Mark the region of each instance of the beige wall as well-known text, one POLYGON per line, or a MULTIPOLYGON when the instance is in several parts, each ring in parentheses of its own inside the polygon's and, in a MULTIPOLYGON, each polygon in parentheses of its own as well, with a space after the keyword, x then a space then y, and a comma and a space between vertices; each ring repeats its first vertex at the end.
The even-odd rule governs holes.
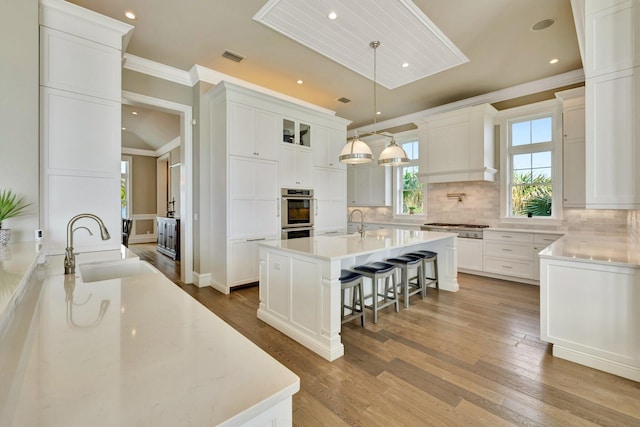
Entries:
POLYGON ((186 105, 192 105, 193 101, 192 90, 190 87, 151 76, 126 69, 123 69, 122 76, 122 86, 123 90, 152 97, 170 101, 186 105))
POLYGON ((34 237, 33 230, 39 227, 39 87, 38 0, 1 0, 0 5, 0 174, 0 189, 11 189, 18 194, 25 197, 26 201, 34 205, 30 207, 27 215, 7 220, 2 226, 12 229, 12 241, 32 241, 34 237))
POLYGON ((156 165, 157 161, 155 157, 141 156, 132 156, 132 174, 131 178, 132 206, 132 215, 156 214, 157 206, 156 202, 157 196, 157 190, 156 165))

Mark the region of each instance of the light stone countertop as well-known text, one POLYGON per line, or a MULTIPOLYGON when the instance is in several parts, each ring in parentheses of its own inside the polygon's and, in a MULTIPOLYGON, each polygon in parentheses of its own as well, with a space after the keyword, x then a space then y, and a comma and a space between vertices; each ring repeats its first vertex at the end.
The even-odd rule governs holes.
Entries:
POLYGON ((359 233, 340 235, 322 235, 313 237, 283 240, 260 241, 258 245, 274 247, 299 253, 316 258, 334 260, 378 252, 383 249, 394 249, 426 242, 435 241, 457 236, 457 233, 434 232, 399 229, 380 229, 378 230, 367 230, 363 239, 359 233))
POLYGON ((551 244, 539 253, 540 258, 561 258, 576 261, 609 265, 616 265, 635 268, 640 268, 640 248, 635 240, 626 234, 599 233, 593 232, 567 232, 563 237, 551 244))
MULTIPOLYGON (((150 273, 126 278, 84 283, 80 275, 66 276, 62 273, 62 255, 48 259, 49 275, 45 278, 37 305, 22 347, 15 353, 19 360, 10 364, 20 368, 9 376, 0 372, 2 378, 11 378, 8 401, 0 403, 0 426, 86 426, 93 425, 116 426, 239 425, 299 391, 299 380, 297 376, 203 306, 160 273, 150 273)), ((97 262, 99 253, 83 261, 97 262)))

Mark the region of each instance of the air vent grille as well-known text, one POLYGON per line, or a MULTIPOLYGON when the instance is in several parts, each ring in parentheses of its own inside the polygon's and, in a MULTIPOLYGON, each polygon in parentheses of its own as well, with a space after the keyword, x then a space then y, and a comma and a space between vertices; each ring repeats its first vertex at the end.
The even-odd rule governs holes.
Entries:
POLYGON ((347 98, 343 97, 339 98, 336 100, 343 103, 347 103, 351 102, 351 100, 347 98))
POLYGON ((233 61, 238 63, 245 59, 244 58, 244 57, 236 53, 226 50, 221 56, 225 58, 233 61))

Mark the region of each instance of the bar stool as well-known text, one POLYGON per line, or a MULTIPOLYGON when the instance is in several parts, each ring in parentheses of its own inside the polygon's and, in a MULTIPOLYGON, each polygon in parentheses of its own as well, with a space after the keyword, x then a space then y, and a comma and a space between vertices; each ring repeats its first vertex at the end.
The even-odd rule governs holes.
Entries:
POLYGON ((360 265, 353 268, 357 272, 372 280, 372 294, 371 296, 373 300, 372 305, 364 307, 373 310, 373 324, 377 323, 377 315, 379 310, 391 305, 395 305, 395 311, 399 312, 399 303, 395 278, 396 266, 392 264, 384 262, 375 262, 368 264, 360 265), (383 293, 379 293, 379 280, 384 278, 384 288, 383 293), (377 297, 383 297, 384 301, 380 304, 377 297))
POLYGON ((426 294, 426 289, 429 285, 434 284, 436 289, 439 289, 438 267, 437 260, 437 253, 435 252, 424 250, 419 250, 404 255, 420 256, 422 259, 422 268, 423 286, 426 294), (430 264, 433 275, 433 277, 427 276, 427 268, 430 264))
POLYGON ((339 279, 341 283, 341 325, 354 319, 360 318, 362 327, 365 327, 364 304, 363 281, 362 274, 353 271, 342 269, 339 279), (351 289, 351 305, 345 305, 345 292, 347 289, 351 289), (344 313, 346 308, 350 310, 350 314, 346 315, 344 313))
POLYGON ((386 259, 386 262, 397 266, 401 272, 401 282, 400 282, 405 308, 409 308, 409 297, 420 292, 423 299, 426 295, 426 289, 423 284, 424 283, 423 262, 423 257, 421 256, 409 254, 404 254, 399 256, 386 259), (412 277, 411 280, 417 278, 416 284, 411 282, 409 276, 409 270, 416 270, 416 276, 412 277))

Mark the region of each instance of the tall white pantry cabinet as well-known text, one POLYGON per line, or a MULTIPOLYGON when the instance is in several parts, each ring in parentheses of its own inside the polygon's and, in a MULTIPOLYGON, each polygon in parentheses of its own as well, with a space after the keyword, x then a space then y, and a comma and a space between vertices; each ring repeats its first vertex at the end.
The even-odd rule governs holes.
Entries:
MULTIPOLYGON (((66 224, 74 215, 82 213, 96 214, 102 219, 113 237, 104 242, 94 234, 91 238, 88 233, 75 233, 74 248, 78 251, 120 249, 120 163, 121 141, 121 69, 123 44, 134 27, 61 0, 40 0, 40 93, 41 115, 40 121, 41 165, 41 224, 46 236, 48 253, 63 253, 66 245, 66 224)), ((96 223, 78 223, 96 231, 96 223)))
POLYGON ((586 0, 585 7, 586 144, 586 207, 605 209, 640 209, 640 122, 638 118, 640 111, 640 0, 586 0))
POLYGON ((326 112, 313 109, 224 81, 205 94, 210 107, 211 181, 212 204, 211 231, 212 258, 211 287, 228 294, 233 287, 259 281, 258 241, 281 238, 281 187, 314 188, 316 209, 315 225, 317 234, 333 231, 346 230, 346 168, 337 161, 339 150, 346 141, 346 128, 348 121, 326 112), (311 136, 303 142, 284 142, 289 134, 287 127, 293 123, 298 130, 302 124, 311 136))

